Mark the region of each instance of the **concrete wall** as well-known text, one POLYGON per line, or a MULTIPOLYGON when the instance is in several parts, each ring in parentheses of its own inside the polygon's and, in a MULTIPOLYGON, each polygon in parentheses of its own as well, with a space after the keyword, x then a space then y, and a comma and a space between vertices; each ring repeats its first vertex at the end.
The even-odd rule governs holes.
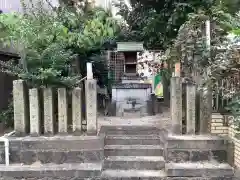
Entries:
POLYGON ((213 114, 212 115, 212 120, 209 124, 209 130, 211 133, 212 134, 219 135, 225 137, 230 140, 229 144, 233 144, 228 147, 229 154, 230 152, 233 157, 232 158, 232 163, 236 168, 240 169, 240 139, 236 138, 236 135, 240 132, 236 130, 236 129, 233 123, 233 116, 229 115, 223 115, 219 113, 215 113, 213 114))

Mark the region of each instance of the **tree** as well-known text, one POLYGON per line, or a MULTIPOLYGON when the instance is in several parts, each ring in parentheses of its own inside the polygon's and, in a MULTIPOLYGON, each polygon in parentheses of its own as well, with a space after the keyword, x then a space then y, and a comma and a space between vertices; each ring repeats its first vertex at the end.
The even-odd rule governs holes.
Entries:
MULTIPOLYGON (((127 30, 124 34, 125 39, 128 39, 136 41, 144 41, 145 47, 149 49, 159 49, 166 50, 172 44, 178 33, 179 28, 187 21, 188 15, 192 13, 196 13, 200 11, 204 11, 208 14, 211 13, 212 6, 213 7, 221 4, 222 8, 229 12, 234 13, 237 9, 232 1, 204 0, 192 0, 188 1, 178 0, 161 0, 163 1, 155 0, 131 0, 131 8, 127 8, 129 7, 121 1, 117 6, 121 8, 120 9, 119 14, 122 15, 128 26, 127 30)), ((234 2, 237 3, 237 0, 234 2)))
POLYGON ((85 67, 87 61, 93 61, 95 68, 95 74, 100 80, 102 74, 97 74, 96 72, 101 71, 103 67, 106 68, 103 64, 104 62, 101 58, 101 52, 104 44, 115 37, 119 30, 118 22, 112 18, 110 14, 102 9, 97 8, 91 9, 85 9, 85 11, 73 11, 67 7, 63 6, 49 10, 43 8, 42 1, 40 1, 37 5, 27 10, 24 15, 18 14, 4 14, 0 15, 0 28, 8 34, 1 40, 5 43, 12 44, 17 48, 21 58, 20 63, 12 62, 1 62, 4 71, 16 75, 20 78, 25 80, 33 86, 51 86, 60 85, 70 87, 77 85, 80 79, 86 75, 85 67), (73 71, 74 67, 77 71, 73 71))

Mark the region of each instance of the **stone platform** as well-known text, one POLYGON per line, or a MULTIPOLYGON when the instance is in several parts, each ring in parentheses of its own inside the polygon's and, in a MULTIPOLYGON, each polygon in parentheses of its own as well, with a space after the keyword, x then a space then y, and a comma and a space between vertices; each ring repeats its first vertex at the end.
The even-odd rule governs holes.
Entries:
POLYGON ((174 136, 169 134, 167 130, 150 126, 102 126, 99 132, 98 136, 65 136, 43 137, 10 137, 10 166, 4 166, 4 147, 0 149, 2 159, 0 167, 0 180, 64 180, 118 180, 234 180, 234 170, 228 163, 227 152, 226 154, 227 145, 226 141, 221 137, 206 135, 205 136, 191 135, 174 136))

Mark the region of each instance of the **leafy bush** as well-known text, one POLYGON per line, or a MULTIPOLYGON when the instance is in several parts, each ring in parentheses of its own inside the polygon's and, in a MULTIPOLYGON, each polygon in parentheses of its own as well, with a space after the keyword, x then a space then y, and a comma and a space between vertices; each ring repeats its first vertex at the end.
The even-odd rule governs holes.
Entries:
POLYGON ((102 9, 89 9, 84 12, 80 11, 78 12, 72 11, 66 7, 53 8, 49 10, 45 8, 42 1, 39 1, 37 5, 28 9, 26 5, 23 2, 23 6, 26 11, 25 14, 0 14, 0 27, 2 31, 0 38, 7 45, 13 46, 18 52, 21 58, 19 62, 9 61, 11 62, 1 62, 2 71, 15 75, 22 79, 26 80, 30 84, 35 87, 44 86, 64 86, 71 87, 77 85, 79 80, 85 75, 85 70, 86 62, 92 60, 95 56, 100 57, 102 48, 108 39, 114 39, 116 33, 120 30, 118 27, 118 22, 112 18, 110 14, 102 9), (80 69, 79 71, 75 71, 75 69, 80 69))

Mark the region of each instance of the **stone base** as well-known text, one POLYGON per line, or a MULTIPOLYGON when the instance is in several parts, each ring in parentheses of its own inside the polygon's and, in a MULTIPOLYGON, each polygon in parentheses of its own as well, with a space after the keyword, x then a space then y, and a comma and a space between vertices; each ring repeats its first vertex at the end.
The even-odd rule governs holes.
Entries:
MULTIPOLYGON (((74 136, 59 136, 57 137, 36 137, 14 138, 10 138, 10 164, 14 163, 19 164, 31 165, 37 162, 44 164, 51 163, 55 164, 74 163, 78 163, 101 162, 104 158, 103 147, 104 145, 102 140, 100 137, 74 136)), ((4 145, 2 142, 0 145, 0 164, 5 164, 5 156, 4 145)))
POLYGON ((66 164, 56 165, 52 164, 44 165, 22 165, 24 166, 18 165, 14 165, 6 166, 4 165, 0 166, 0 177, 4 179, 5 180, 11 179, 34 180, 45 180, 43 179, 52 180, 69 180, 83 178, 89 178, 100 177, 101 175, 101 164, 93 163, 85 163, 83 164, 66 164))

